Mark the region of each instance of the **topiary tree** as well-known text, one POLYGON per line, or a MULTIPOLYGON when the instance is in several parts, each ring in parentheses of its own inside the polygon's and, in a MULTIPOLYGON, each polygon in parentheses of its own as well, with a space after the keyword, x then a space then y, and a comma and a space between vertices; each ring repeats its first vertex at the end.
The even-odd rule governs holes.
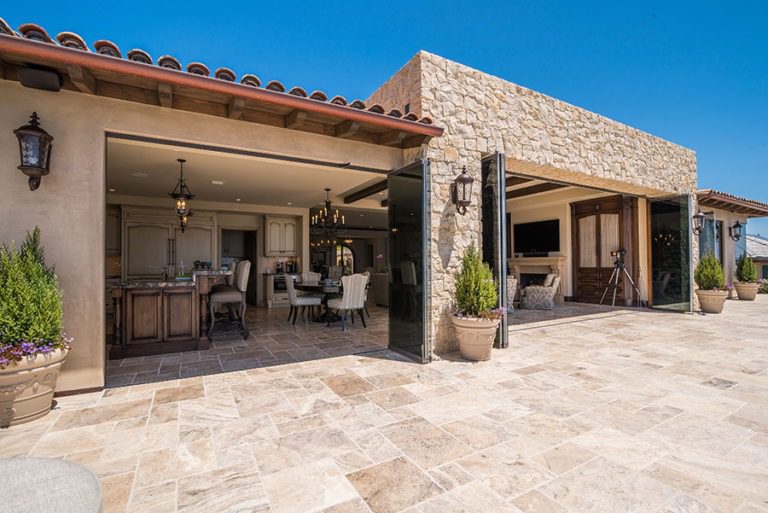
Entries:
POLYGON ((19 251, 12 243, 0 246, 0 369, 26 356, 49 352, 55 349, 69 347, 63 333, 63 321, 62 298, 54 269, 45 265, 44 254, 41 244, 39 227, 28 234, 19 251))
POLYGON ((715 290, 724 289, 725 285, 725 280, 722 268, 714 253, 710 251, 705 254, 700 260, 694 272, 694 280, 701 290, 715 290))
POLYGON ((498 300, 497 286, 494 280, 492 272, 488 265, 483 262, 476 248, 472 246, 467 249, 463 257, 461 269, 456 275, 456 315, 460 316, 484 318, 488 319, 500 317, 496 308, 498 300))
POLYGON ((753 283, 757 282, 757 269, 751 257, 744 254, 737 260, 736 277, 739 282, 746 283, 753 283))

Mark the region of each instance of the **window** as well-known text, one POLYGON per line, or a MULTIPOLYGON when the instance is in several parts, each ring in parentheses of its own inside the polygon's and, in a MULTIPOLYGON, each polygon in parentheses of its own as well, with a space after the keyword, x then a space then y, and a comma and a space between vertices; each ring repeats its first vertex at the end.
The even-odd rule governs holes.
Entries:
POLYGON ((762 264, 761 269, 762 267, 762 278, 766 280, 768 280, 768 264, 762 264))
POLYGON ((349 246, 345 245, 336 245, 336 256, 335 261, 337 266, 341 266, 344 270, 344 274, 354 274, 354 254, 352 250, 349 246))

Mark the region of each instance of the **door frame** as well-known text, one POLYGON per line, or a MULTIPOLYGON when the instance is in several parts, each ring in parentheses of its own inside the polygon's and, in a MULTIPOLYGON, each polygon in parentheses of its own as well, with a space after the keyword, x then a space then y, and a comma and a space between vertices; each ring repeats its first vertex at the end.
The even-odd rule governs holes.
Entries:
POLYGON ((496 338, 496 345, 500 348, 507 348, 509 344, 508 338, 507 299, 508 251, 507 231, 511 222, 506 210, 506 159, 504 153, 498 152, 481 158, 481 185, 484 190, 486 187, 495 188, 492 192, 491 218, 486 218, 485 203, 484 205, 485 190, 481 191, 481 206, 482 230, 485 231, 486 221, 490 221, 494 232, 487 237, 485 233, 482 234, 484 252, 487 256, 485 244, 489 239, 494 243, 492 256, 484 260, 492 260, 486 263, 490 266, 497 281, 497 296, 498 306, 504 313, 501 318, 496 338), (486 175, 485 165, 491 166, 495 164, 495 177, 492 172, 486 175))

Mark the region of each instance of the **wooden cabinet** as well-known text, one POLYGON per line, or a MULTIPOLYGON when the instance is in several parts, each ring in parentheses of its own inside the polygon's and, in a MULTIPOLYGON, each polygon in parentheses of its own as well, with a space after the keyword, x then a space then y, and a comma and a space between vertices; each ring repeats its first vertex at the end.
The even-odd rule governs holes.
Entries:
POLYGON ((199 332, 198 300, 195 288, 173 288, 163 291, 163 341, 171 341, 197 339, 199 332))
POLYGON ((282 217, 266 217, 265 222, 265 256, 281 257, 293 257, 297 256, 297 249, 298 221, 296 218, 282 217))
POLYGON ((243 231, 235 230, 222 230, 221 245, 222 246, 221 251, 222 256, 243 258, 246 256, 245 243, 245 234, 243 231))
POLYGON ((123 324, 125 328, 126 344, 158 343, 163 341, 163 298, 162 289, 132 289, 125 292, 125 318, 123 324))
POLYGON ((194 261, 198 261, 214 262, 215 240, 215 230, 213 226, 188 226, 183 234, 178 226, 174 229, 173 263, 176 273, 184 272, 188 273, 192 271, 194 261))
POLYGON ((106 211, 105 226, 105 252, 107 256, 119 256, 121 253, 121 210, 117 207, 109 206, 106 211))
POLYGON ((128 222, 124 224, 125 250, 123 267, 127 279, 159 278, 166 272, 172 264, 172 244, 173 230, 172 226, 166 223, 154 222, 128 222))

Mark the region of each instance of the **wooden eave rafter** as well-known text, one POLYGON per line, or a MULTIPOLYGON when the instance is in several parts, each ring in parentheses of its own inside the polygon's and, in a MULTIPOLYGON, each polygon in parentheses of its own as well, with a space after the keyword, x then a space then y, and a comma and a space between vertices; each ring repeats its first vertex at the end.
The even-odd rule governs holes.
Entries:
POLYGON ((757 201, 735 196, 710 189, 708 190, 699 191, 697 195, 697 201, 700 207, 704 207, 715 208, 752 217, 768 217, 768 204, 757 201))
POLYGON ((362 189, 358 191, 347 195, 343 198, 344 204, 349 204, 363 199, 372 195, 383 191, 387 189, 388 185, 388 180, 385 179, 380 181, 362 189))
POLYGON ((546 182, 523 188, 508 190, 506 194, 506 199, 512 199, 556 190, 568 187, 565 185, 554 183, 546 182))
POLYGON ((443 128, 355 108, 194 74, 18 37, 0 35, 0 78, 17 81, 16 69, 20 66, 37 65, 53 69, 65 77, 64 88, 90 94, 208 114, 376 144, 407 148, 423 144, 433 137, 442 135, 443 128))

